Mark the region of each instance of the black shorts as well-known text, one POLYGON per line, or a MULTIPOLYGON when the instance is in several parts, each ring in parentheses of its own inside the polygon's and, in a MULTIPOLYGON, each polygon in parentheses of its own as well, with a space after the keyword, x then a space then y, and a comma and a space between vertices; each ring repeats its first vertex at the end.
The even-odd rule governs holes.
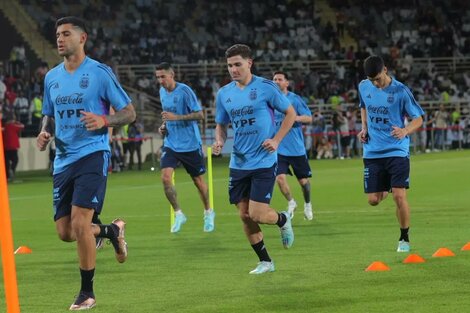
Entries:
POLYGON ((344 136, 340 138, 340 143, 342 147, 346 147, 350 145, 351 140, 351 136, 344 136))
POLYGON ((306 155, 302 156, 286 156, 278 154, 278 168, 277 175, 283 174, 287 174, 292 175, 292 173, 289 166, 291 166, 295 175, 297 179, 307 178, 311 177, 311 169, 306 155))
POLYGON ((191 177, 195 177, 205 174, 206 170, 204 159, 202 151, 202 148, 193 151, 187 152, 177 152, 167 147, 163 147, 160 162, 162 168, 176 168, 179 161, 183 165, 187 172, 191 177))
POLYGON ((370 193, 386 191, 390 191, 390 189, 394 187, 399 188, 409 188, 410 161, 408 157, 387 157, 389 158, 368 159, 364 159, 364 189, 365 193, 370 193))
POLYGON ((229 186, 229 199, 231 204, 238 204, 244 199, 252 200, 257 202, 270 203, 275 182, 277 169, 277 164, 275 164, 269 168, 263 168, 252 170, 248 170, 230 169, 229 186))
POLYGON ((107 151, 99 151, 90 154, 69 165, 64 171, 54 175, 53 180, 53 197, 54 219, 55 221, 60 218, 71 214, 71 209, 72 205, 84 208, 93 209, 99 214, 103 205, 105 196, 107 179, 107 173, 110 153, 107 151))

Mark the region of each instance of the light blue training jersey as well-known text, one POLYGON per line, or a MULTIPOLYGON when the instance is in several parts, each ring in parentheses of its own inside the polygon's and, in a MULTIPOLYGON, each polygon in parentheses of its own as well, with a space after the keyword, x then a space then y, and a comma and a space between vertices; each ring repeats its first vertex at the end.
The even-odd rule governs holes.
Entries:
POLYGON ((409 153, 410 138, 407 136, 401 139, 397 139, 391 135, 393 125, 404 129, 406 116, 415 119, 424 114, 424 112, 413 96, 410 90, 402 83, 392 78, 390 85, 383 89, 375 87, 370 80, 363 80, 359 85, 360 108, 365 108, 367 113, 367 119, 368 141, 363 146, 364 150, 363 155, 364 158, 407 157, 409 153))
MULTIPOLYGON (((290 130, 281 142, 278 148, 278 154, 285 156, 302 156, 306 154, 306 151, 304 141, 304 136, 302 130, 302 123, 298 122, 295 122, 290 130)), ((305 102, 301 97, 294 93, 289 91, 286 96, 289 101, 293 106, 298 116, 304 115, 311 116, 311 113, 305 102)), ((281 112, 275 110, 275 116, 276 130, 279 130, 282 122, 284 120, 285 114, 281 112)))
MULTIPOLYGON (((187 152, 196 150, 201 148, 202 143, 197 121, 195 120, 180 120, 176 121, 166 121, 167 134, 164 139, 164 146, 169 148, 177 152, 187 152)), ((185 84, 177 82, 174 90, 169 92, 163 87, 160 88, 160 98, 162 105, 163 111, 171 112, 177 115, 185 115, 194 112, 198 112, 202 110, 198 102, 195 94, 190 87, 185 84)))
POLYGON ((97 151, 110 150, 108 131, 107 127, 93 131, 88 131, 85 126, 80 120, 83 116, 80 111, 90 112, 100 115, 108 115, 111 104, 119 112, 132 101, 120 85, 110 67, 86 56, 79 67, 72 73, 67 72, 63 63, 59 64, 48 72, 45 78, 42 114, 55 118, 55 134, 56 154, 54 162, 54 174, 64 171, 67 166, 87 155, 97 151))
POLYGON ((216 123, 226 125, 231 123, 234 133, 234 140, 230 163, 230 168, 235 169, 250 170, 262 168, 268 168, 277 162, 277 153, 270 153, 262 147, 262 143, 267 139, 273 138, 276 133, 274 117, 274 110, 285 112, 288 108, 290 104, 288 99, 283 95, 276 84, 269 80, 253 75, 251 82, 242 89, 237 86, 236 82, 231 82, 220 89, 216 98, 216 123))

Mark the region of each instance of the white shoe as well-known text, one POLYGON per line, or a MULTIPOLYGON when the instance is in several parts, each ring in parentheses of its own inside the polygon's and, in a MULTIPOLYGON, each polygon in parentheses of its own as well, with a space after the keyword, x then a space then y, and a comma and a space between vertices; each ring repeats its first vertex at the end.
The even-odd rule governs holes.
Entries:
POLYGON ((254 275, 263 274, 269 272, 274 272, 275 270, 274 262, 262 261, 258 263, 256 268, 249 272, 249 274, 256 274, 254 275))
POLYGON ((290 216, 291 220, 294 216, 294 211, 296 210, 297 206, 296 200, 292 199, 288 202, 288 206, 287 211, 290 216))
POLYGON ((313 219, 313 214, 312 207, 311 203, 305 203, 304 206, 304 215, 305 219, 310 221, 311 220, 313 219))

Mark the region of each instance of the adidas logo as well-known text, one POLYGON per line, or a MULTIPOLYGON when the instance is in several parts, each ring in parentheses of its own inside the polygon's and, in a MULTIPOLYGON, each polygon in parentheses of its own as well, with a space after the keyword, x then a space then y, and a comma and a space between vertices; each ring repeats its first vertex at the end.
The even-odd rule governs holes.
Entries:
POLYGON ((99 202, 96 196, 95 196, 92 201, 92 203, 98 203, 99 202))
POLYGON ((269 192, 265 197, 266 199, 270 199, 271 198, 271 194, 269 192))
POLYGON ((367 97, 368 98, 369 98, 370 100, 371 96, 369 93, 367 97))
POLYGON ((226 101, 226 103, 231 103, 231 99, 229 97, 226 101))

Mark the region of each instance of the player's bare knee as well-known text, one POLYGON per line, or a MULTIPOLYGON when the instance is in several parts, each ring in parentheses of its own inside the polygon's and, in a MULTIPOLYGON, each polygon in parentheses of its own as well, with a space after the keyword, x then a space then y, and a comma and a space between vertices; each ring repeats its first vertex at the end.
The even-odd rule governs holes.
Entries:
POLYGON ((166 185, 171 185, 172 183, 172 179, 171 174, 162 173, 161 178, 163 184, 166 185))
POLYGON ((380 202, 381 201, 377 198, 373 198, 371 199, 372 198, 368 199, 368 201, 369 205, 373 206, 377 206, 380 202))
POLYGON ((261 217, 259 213, 251 211, 249 213, 249 217, 253 222, 258 223, 261 221, 261 217))
POLYGON ((239 211, 239 214, 240 218, 244 223, 251 220, 249 213, 244 211, 239 211))
POLYGON ((74 238, 69 230, 61 230, 59 231, 58 232, 58 236, 60 240, 66 242, 70 242, 74 241, 74 238))
POLYGON ((406 202, 406 198, 405 195, 401 194, 393 194, 393 199, 396 204, 400 206, 400 204, 404 202, 405 200, 406 202))

